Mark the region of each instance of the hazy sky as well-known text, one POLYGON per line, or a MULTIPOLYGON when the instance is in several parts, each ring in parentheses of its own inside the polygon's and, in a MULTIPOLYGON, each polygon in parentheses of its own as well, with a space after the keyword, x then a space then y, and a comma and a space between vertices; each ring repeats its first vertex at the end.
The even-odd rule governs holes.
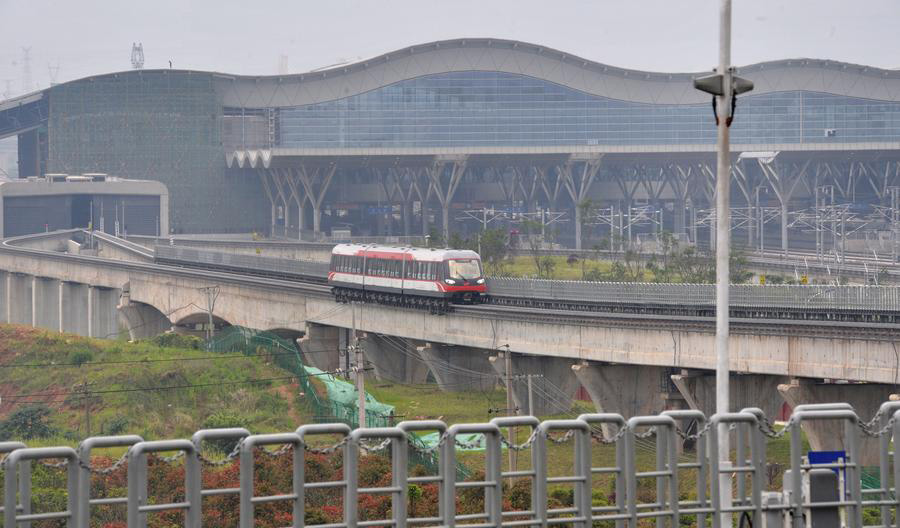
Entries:
MULTIPOLYGON (((176 0, 0 0, 0 95, 10 80, 13 95, 21 92, 23 74, 22 47, 31 47, 31 75, 36 86, 48 86, 53 70, 58 82, 95 74, 130 69, 131 42, 143 42, 147 68, 173 67, 250 74, 277 74, 280 55, 288 55, 291 74, 358 57, 368 57, 418 43, 462 37, 496 37, 538 43, 596 61, 629 68, 656 71, 708 71, 717 61, 717 0, 442 0, 294 0, 290 1, 176 0)), ((832 59, 889 68, 900 68, 900 0, 734 0, 733 63, 740 65, 774 59, 803 57, 832 59)))

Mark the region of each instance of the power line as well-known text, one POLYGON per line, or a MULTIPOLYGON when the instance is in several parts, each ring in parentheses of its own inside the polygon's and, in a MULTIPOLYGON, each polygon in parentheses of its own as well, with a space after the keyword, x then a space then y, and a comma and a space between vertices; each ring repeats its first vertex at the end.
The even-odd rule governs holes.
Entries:
MULTIPOLYGON (((113 394, 118 393, 145 392, 199 388, 218 386, 228 386, 259 383, 266 383, 276 381, 296 380, 300 376, 286 376, 282 377, 277 377, 228 382, 219 382, 199 384, 191 384, 156 387, 138 388, 97 390, 93 391, 70 391, 21 394, 10 395, 7 398, 13 401, 18 401, 24 398, 29 398, 49 396, 49 397, 79 395, 113 394)), ((306 373, 305 376, 332 376, 343 372, 340 370, 317 373, 306 373)))
POLYGON ((238 354, 211 356, 195 357, 180 357, 138 360, 102 361, 98 361, 79 363, 54 363, 10 364, 0 365, 0 368, 31 368, 83 366, 100 365, 131 364, 138 364, 160 362, 209 360, 250 358, 257 357, 266 357, 286 355, 293 355, 295 352, 276 352, 278 353, 250 354, 238 354))

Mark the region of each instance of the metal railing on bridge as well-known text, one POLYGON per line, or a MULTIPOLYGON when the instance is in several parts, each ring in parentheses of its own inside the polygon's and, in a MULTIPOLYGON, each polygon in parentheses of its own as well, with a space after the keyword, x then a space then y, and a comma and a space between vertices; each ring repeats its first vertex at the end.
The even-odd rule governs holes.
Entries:
POLYGON ((157 262, 179 264, 190 263, 224 271, 246 272, 251 271, 257 274, 291 278, 319 279, 323 280, 327 277, 329 269, 329 262, 310 260, 288 259, 202 250, 190 247, 157 245, 154 249, 157 262))
MULTIPOLYGON (((491 277, 486 282, 488 294, 492 297, 503 300, 502 304, 519 304, 531 306, 538 300, 542 306, 551 307, 556 303, 561 307, 571 308, 573 304, 672 307, 715 307, 715 284, 707 284, 597 282, 523 278, 491 277)), ((767 285, 735 284, 731 286, 730 306, 742 309, 849 312, 900 313, 900 286, 848 285, 767 285)), ((167 263, 196 265, 229 271, 246 272, 280 277, 325 280, 329 270, 329 262, 288 259, 216 252, 186 247, 157 245, 155 249, 157 261, 167 263)))
MULTIPOLYGON (((565 302, 635 304, 665 306, 715 306, 715 284, 635 283, 627 283, 515 278, 489 278, 486 285, 490 295, 523 299, 536 299, 565 302)), ((816 309, 850 311, 900 312, 900 287, 893 286, 767 285, 732 284, 730 288, 730 306, 745 308, 781 308, 799 310, 816 309)))
POLYGON ((65 519, 68 527, 89 528, 94 505, 121 507, 129 528, 147 527, 147 518, 165 511, 182 511, 184 526, 195 528, 203 523, 204 498, 214 495, 237 496, 230 505, 239 511, 239 527, 255 526, 256 507, 265 503, 286 503, 286 522, 295 527, 317 525, 303 521, 307 500, 313 490, 333 490, 341 521, 317 524, 323 528, 375 526, 442 526, 497 527, 567 525, 582 527, 609 526, 636 528, 642 521, 656 519, 659 526, 677 527, 683 523, 720 528, 723 515, 751 520, 754 526, 815 526, 826 517, 845 527, 892 525, 898 511, 896 488, 900 467, 890 443, 900 435, 900 402, 886 402, 871 421, 863 422, 848 404, 799 405, 784 427, 776 430, 758 408, 706 417, 696 411, 671 411, 627 420, 616 414, 583 414, 576 419, 539 421, 531 417, 498 418, 487 423, 446 425, 438 420, 403 422, 394 427, 350 429, 346 424, 310 424, 285 433, 254 435, 243 429, 197 431, 190 440, 145 441, 137 436, 88 438, 75 450, 68 447, 27 448, 21 443, 1 443, 4 491, 2 515, 7 528, 40 520, 65 519), (803 455, 800 425, 812 421, 842 425, 845 454, 835 462, 812 463, 803 455), (65 470, 62 510, 34 513, 30 486, 34 462, 65 470), (778 437, 790 433, 790 471, 781 491, 764 492, 767 476, 766 437, 778 437), (148 497, 148 479, 161 460, 184 467, 178 502, 156 503, 148 497), (422 431, 437 431, 442 441, 435 447, 441 463, 433 473, 409 472, 409 449, 415 449, 409 437, 422 431), (483 472, 460 482, 456 471, 458 436, 471 433, 484 434, 483 472), (288 471, 290 491, 275 495, 269 487, 254 487, 255 455, 277 457, 288 471), (90 474, 122 468, 127 471, 127 484, 121 497, 90 498, 90 474), (410 485, 427 483, 439 486, 437 515, 414 517, 408 511, 410 485), (879 473, 875 485, 865 490, 861 485, 861 437, 878 438, 879 473), (324 481, 306 473, 308 456, 324 453, 340 454, 342 469, 338 480, 324 481), (380 486, 361 485, 360 455, 380 452, 391 460, 380 486), (201 472, 236 463, 239 486, 204 490, 201 472), (526 508, 512 509, 504 496, 504 481, 529 480, 530 499, 526 508), (90 449, 127 445, 123 458, 104 469, 96 468, 90 449), (503 471, 504 448, 530 454, 530 468, 517 471, 503 471), (229 454, 211 461, 202 442, 225 438, 237 442, 229 454), (389 495, 391 505, 384 519, 367 510, 362 495, 389 495), (551 464, 550 446, 566 443, 572 451, 572 464, 560 475, 561 464, 551 464), (637 441, 655 436, 656 456, 649 469, 638 460, 637 441), (591 497, 602 475, 612 479, 612 503, 596 505, 591 497), (457 497, 475 491, 484 509, 476 513, 459 514, 457 497), (552 488, 562 486, 572 489, 571 505, 551 507, 552 488), (720 459, 717 434, 732 434, 735 447, 724 464, 720 459), (526 441, 517 445, 503 435, 504 427, 524 427, 531 431, 526 441), (690 457, 677 457, 678 442, 684 438, 695 440, 698 448, 690 457), (731 474, 736 483, 721 501, 719 475, 731 474), (697 495, 686 500, 680 482, 692 473, 697 495), (840 474, 825 491, 817 482, 822 469, 840 474), (680 424, 689 419, 699 425, 696 434, 687 434, 680 424), (148 464, 148 457, 165 452, 177 455, 148 464), (596 449, 606 449, 607 456, 593 457, 596 449), (263 446, 280 446, 275 452, 263 446))

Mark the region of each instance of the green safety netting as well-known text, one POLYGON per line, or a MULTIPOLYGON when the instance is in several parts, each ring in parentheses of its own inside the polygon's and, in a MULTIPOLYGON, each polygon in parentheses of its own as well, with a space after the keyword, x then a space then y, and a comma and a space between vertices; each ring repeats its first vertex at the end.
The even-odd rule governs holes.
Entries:
MULTIPOLYGON (((358 421, 358 392, 353 384, 337 378, 330 374, 326 373, 315 367, 304 365, 305 372, 326 386, 327 399, 331 403, 334 417, 346 422, 358 421)), ((385 419, 390 420, 394 414, 394 406, 378 402, 371 394, 365 393, 365 405, 367 426, 380 426, 380 424, 371 424, 368 422, 381 422, 385 419)))
MULTIPOLYGON (((484 434, 474 433, 472 434, 462 434, 456 435, 456 451, 484 451, 486 448, 486 440, 484 434)), ((417 438, 425 448, 433 448, 438 445, 440 441, 440 437, 439 433, 435 432, 417 436, 417 438)))
MULTIPOLYGON (((354 428, 358 426, 358 417, 357 394, 354 386, 328 375, 322 375, 322 371, 304 364, 296 347, 291 342, 272 333, 239 326, 230 326, 221 331, 207 343, 208 350, 219 352, 236 352, 262 355, 271 353, 271 359, 280 367, 296 375, 305 400, 311 406, 314 416, 314 420, 321 423, 339 421, 347 424, 354 428), (320 378, 326 389, 326 398, 320 395, 312 380, 320 378)), ((388 427, 393 425, 393 407, 378 402, 367 392, 366 399, 366 427, 388 427)))
MULTIPOLYGON (((239 326, 230 326, 220 332, 206 344, 210 351, 225 353, 229 352, 260 355, 271 354, 271 359, 280 367, 296 375, 305 401, 311 406, 315 421, 322 423, 339 421, 358 428, 357 393, 353 385, 338 379, 315 368, 304 364, 297 348, 293 343, 270 332, 259 331, 239 326), (320 395, 312 379, 319 379, 325 387, 325 396, 320 395)), ((394 407, 379 402, 367 392, 366 397, 366 427, 389 427, 394 425, 394 407)), ((427 444, 418 436, 410 434, 409 441, 417 448, 409 451, 410 463, 425 466, 430 473, 436 471, 438 461, 436 451, 426 449, 438 443, 439 439, 431 440, 427 444)), ((457 463, 458 478, 466 478, 470 472, 462 465, 457 463)))

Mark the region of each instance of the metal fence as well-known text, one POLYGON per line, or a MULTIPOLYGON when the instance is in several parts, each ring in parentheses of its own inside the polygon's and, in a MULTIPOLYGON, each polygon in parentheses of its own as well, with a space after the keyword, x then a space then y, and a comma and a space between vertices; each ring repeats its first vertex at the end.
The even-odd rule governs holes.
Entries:
POLYGON ((326 262, 310 260, 287 259, 250 255, 235 254, 203 250, 187 247, 158 245, 154 248, 157 261, 168 263, 196 265, 227 271, 246 272, 250 270, 257 274, 285 277, 323 279, 327 277, 330 264, 326 262))
POLYGON ((687 524, 720 528, 723 519, 744 517, 757 526, 788 526, 800 528, 833 519, 831 526, 892 526, 900 505, 895 492, 900 466, 890 447, 900 433, 900 402, 886 402, 871 421, 863 422, 848 404, 800 405, 784 428, 776 430, 758 408, 704 418, 698 411, 670 411, 657 416, 634 417, 628 420, 617 414, 583 414, 576 419, 539 421, 531 417, 497 418, 488 423, 446 425, 438 420, 403 422, 394 427, 350 429, 346 424, 310 424, 288 433, 253 435, 243 429, 200 430, 189 440, 145 441, 138 436, 96 437, 83 441, 77 450, 67 447, 28 448, 18 443, 0 444, 4 476, 3 515, 5 528, 45 519, 65 519, 68 527, 89 528, 94 505, 117 505, 125 508, 128 528, 146 527, 147 517, 162 511, 183 510, 185 527, 200 527, 204 496, 227 494, 236 495, 241 528, 254 526, 255 506, 279 501, 289 505, 291 527, 303 527, 307 495, 313 489, 333 489, 340 495, 341 523, 317 525, 330 528, 373 526, 441 526, 498 527, 568 525, 580 527, 609 526, 636 528, 642 521, 657 520, 658 527, 687 524), (92 466, 91 448, 128 445, 128 450, 112 468, 126 466, 127 486, 122 497, 90 498, 90 473, 103 471, 92 466), (51 466, 66 470, 65 510, 32 513, 30 463, 47 463, 60 460, 51 466), (160 504, 147 499, 148 455, 165 452, 177 454, 166 461, 184 466, 182 501, 160 504), (800 425, 812 421, 843 425, 844 456, 833 463, 815 464, 804 458, 800 425), (263 453, 280 458, 291 471, 291 491, 277 495, 256 496, 254 489, 254 456, 263 453), (766 491, 766 439, 790 433, 790 471, 780 491, 766 491), (467 480, 457 479, 457 436, 473 433, 485 434, 484 472, 467 480), (418 431, 437 431, 442 437, 437 449, 440 464, 432 474, 409 473, 409 453, 416 448, 409 438, 418 431), (418 483, 433 483, 439 487, 437 515, 425 518, 408 516, 409 486, 418 483), (340 480, 324 482, 306 478, 305 462, 311 453, 340 453, 343 469, 340 480), (360 486, 360 454, 379 452, 390 458, 390 473, 379 487, 360 486), (880 472, 876 488, 864 490, 861 486, 860 442, 864 436, 876 438, 880 472), (203 490, 201 475, 204 466, 238 464, 239 487, 203 490), (512 510, 504 499, 504 482, 514 478, 531 481, 528 509, 512 510), (362 495, 390 495, 389 519, 371 519, 371 513, 360 508, 362 495), (203 440, 223 439, 238 440, 237 446, 222 460, 211 462, 204 454, 203 440), (530 453, 530 467, 517 471, 503 471, 503 448, 530 453), (458 495, 477 489, 485 509, 477 513, 457 514, 458 495), (650 470, 637 461, 637 441, 655 436, 656 449, 655 464, 650 470), (600 474, 612 478, 613 500, 608 504, 594 504, 592 492, 600 474), (556 444, 573 451, 572 464, 563 473, 550 463, 549 447, 556 444), (503 435, 504 427, 524 427, 532 432, 524 443, 515 445, 503 435), (571 505, 550 508, 553 487, 571 488, 571 505), (720 461, 718 434, 731 434, 734 448, 725 462, 720 461), (696 496, 685 500, 679 483, 691 471, 697 484, 696 496), (677 457, 678 442, 685 437, 697 441, 697 451, 690 457, 677 457), (822 470, 841 475, 824 491, 814 478, 822 470), (735 481, 723 501, 720 496, 720 477, 729 473, 735 481), (689 436, 680 425, 687 420, 697 421, 698 433, 689 436), (339 441, 322 449, 322 435, 336 436, 339 441), (594 449, 612 450, 613 456, 591 457, 594 449), (275 451, 263 450, 264 446, 281 446, 275 451), (607 461, 595 467, 598 458, 607 461))
MULTIPOLYGON (((627 283, 598 282, 516 278, 488 278, 487 283, 488 292, 493 296, 566 302, 633 304, 667 306, 715 306, 715 284, 627 283)), ((730 285, 730 305, 734 307, 753 308, 781 308, 803 310, 811 309, 892 312, 900 312, 900 286, 866 286, 790 285, 730 285)))
MULTIPOLYGON (((494 277, 487 280, 487 292, 493 297, 515 299, 523 303, 538 301, 558 302, 562 305, 574 303, 621 305, 643 305, 665 307, 715 307, 715 284, 625 283, 494 277)), ((739 285, 731 285, 730 306, 742 308, 839 311, 886 312, 900 312, 900 287, 892 286, 846 285, 842 286, 820 285, 739 285)), ((230 254, 184 247, 158 245, 156 249, 156 259, 161 262, 183 263, 241 272, 248 271, 275 276, 323 279, 328 275, 329 263, 325 262, 230 254)))

